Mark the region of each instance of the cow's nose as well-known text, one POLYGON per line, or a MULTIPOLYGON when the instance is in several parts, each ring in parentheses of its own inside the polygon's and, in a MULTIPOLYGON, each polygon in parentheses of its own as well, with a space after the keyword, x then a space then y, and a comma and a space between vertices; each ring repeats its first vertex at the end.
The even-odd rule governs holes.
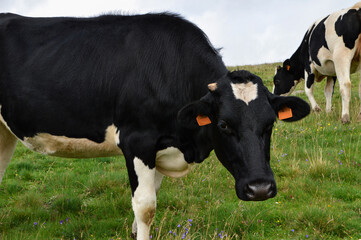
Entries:
POLYGON ((275 196, 276 192, 275 184, 271 182, 256 182, 252 183, 246 184, 244 191, 245 195, 252 201, 262 201, 275 196))

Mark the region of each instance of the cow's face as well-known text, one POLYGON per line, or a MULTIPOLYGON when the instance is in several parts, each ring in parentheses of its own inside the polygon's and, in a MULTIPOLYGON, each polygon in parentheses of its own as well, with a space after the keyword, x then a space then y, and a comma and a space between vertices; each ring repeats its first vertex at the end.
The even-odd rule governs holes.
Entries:
POLYGON ((270 165, 270 143, 272 130, 276 117, 278 111, 287 107, 291 109, 293 116, 284 121, 296 121, 308 115, 310 111, 309 105, 301 99, 296 97, 285 97, 272 95, 263 84, 260 78, 246 71, 236 71, 229 74, 215 83, 209 85, 210 92, 198 101, 190 104, 186 106, 179 112, 178 119, 184 126, 196 128, 207 128, 209 132, 214 149, 218 158, 233 176, 235 179, 235 185, 237 196, 242 200, 254 200, 252 201, 264 200, 274 197, 277 192, 276 184, 274 178, 270 165), (198 126, 195 119, 198 115, 209 116, 211 123, 203 127, 198 126))
POLYGON ((298 83, 302 80, 294 67, 291 67, 290 62, 291 61, 287 59, 283 64, 283 67, 279 66, 276 68, 275 75, 273 81, 274 85, 273 89, 273 93, 277 95, 287 96, 292 93, 298 83))

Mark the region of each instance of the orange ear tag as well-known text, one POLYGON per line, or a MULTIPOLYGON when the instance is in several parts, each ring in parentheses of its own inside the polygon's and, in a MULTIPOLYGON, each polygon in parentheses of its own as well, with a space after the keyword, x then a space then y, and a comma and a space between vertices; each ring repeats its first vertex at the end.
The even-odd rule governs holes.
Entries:
POLYGON ((203 126, 206 125, 211 124, 211 121, 208 116, 206 116, 198 115, 196 119, 199 126, 203 126))
POLYGON ((279 110, 278 115, 280 120, 282 120, 290 118, 293 116, 292 111, 292 109, 288 107, 284 107, 283 109, 279 110))

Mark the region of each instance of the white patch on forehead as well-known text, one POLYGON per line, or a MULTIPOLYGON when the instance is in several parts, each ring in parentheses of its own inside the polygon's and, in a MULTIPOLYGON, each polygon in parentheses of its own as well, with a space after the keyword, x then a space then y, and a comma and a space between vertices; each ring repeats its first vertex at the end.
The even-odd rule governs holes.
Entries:
POLYGON ((254 100, 258 97, 258 86, 252 82, 249 82, 245 83, 231 83, 231 85, 235 98, 244 101, 248 106, 249 102, 250 102, 254 100))
POLYGON ((156 169, 161 173, 165 175, 170 177, 177 178, 182 177, 189 173, 191 169, 193 164, 188 164, 185 160, 184 155, 178 148, 172 147, 168 147, 167 149, 161 150, 156 153, 156 169))

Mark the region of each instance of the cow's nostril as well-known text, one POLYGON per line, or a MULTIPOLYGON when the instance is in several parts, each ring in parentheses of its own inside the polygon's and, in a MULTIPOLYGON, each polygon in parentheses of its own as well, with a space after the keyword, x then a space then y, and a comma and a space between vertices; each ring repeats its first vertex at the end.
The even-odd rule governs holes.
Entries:
POLYGON ((244 191, 247 197, 252 200, 254 197, 254 193, 252 189, 249 184, 246 184, 245 189, 244 191))
POLYGON ((272 197, 274 194, 273 188, 274 188, 272 183, 254 183, 252 184, 246 184, 244 191, 246 196, 251 200, 254 201, 260 201, 265 200, 272 197))

